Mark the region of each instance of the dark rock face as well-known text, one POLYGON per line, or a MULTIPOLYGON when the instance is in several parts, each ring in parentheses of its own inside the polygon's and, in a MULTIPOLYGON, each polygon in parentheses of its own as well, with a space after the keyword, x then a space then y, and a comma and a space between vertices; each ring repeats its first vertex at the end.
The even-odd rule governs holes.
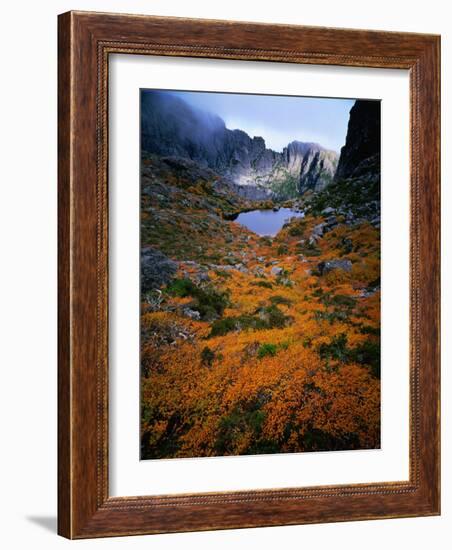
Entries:
POLYGON ((223 120, 219 117, 190 106, 180 98, 167 92, 147 91, 141 95, 141 142, 143 151, 167 157, 180 157, 192 160, 201 166, 210 168, 242 188, 251 188, 243 194, 248 198, 261 200, 274 194, 276 184, 280 193, 302 193, 309 189, 316 191, 324 189, 332 180, 337 167, 338 157, 336 152, 327 150, 315 143, 292 142, 280 153, 267 148, 264 139, 258 136, 252 138, 241 130, 233 130, 227 129, 223 120))
POLYGON ((336 181, 352 177, 357 177, 367 173, 371 170, 379 174, 380 166, 381 128, 380 124, 381 112, 381 105, 379 101, 362 100, 357 100, 350 111, 350 116, 347 133, 346 142, 342 148, 338 165, 335 177, 336 181))
POLYGON ((140 264, 141 268, 141 292, 147 292, 154 289, 158 289, 162 286, 170 282, 176 273, 178 267, 177 263, 170 259, 161 252, 151 248, 145 248, 141 250, 141 260, 140 264))

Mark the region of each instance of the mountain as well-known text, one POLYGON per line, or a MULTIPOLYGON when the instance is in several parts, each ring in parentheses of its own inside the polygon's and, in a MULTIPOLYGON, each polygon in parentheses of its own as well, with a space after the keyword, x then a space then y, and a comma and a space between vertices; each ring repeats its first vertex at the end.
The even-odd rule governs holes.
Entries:
POLYGON ((333 181, 338 159, 337 153, 326 149, 315 143, 291 142, 280 153, 267 148, 264 139, 258 136, 252 138, 245 132, 239 129, 229 130, 220 117, 191 106, 178 96, 167 92, 153 91, 143 91, 141 98, 141 143, 143 151, 165 157, 180 157, 192 160, 201 166, 210 168, 237 185, 248 197, 265 195, 286 198, 298 196, 308 190, 320 191, 333 181))

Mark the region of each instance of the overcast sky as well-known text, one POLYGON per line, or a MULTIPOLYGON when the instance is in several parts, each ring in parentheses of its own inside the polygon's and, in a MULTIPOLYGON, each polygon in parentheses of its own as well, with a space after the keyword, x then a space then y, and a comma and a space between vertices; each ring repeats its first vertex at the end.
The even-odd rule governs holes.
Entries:
POLYGON ((225 122, 227 128, 245 130, 251 137, 258 136, 264 137, 267 147, 279 152, 290 142, 294 140, 318 143, 326 148, 339 152, 345 141, 350 110, 354 103, 354 99, 339 99, 259 95, 233 94, 203 92, 173 92, 190 104, 219 115, 225 122))

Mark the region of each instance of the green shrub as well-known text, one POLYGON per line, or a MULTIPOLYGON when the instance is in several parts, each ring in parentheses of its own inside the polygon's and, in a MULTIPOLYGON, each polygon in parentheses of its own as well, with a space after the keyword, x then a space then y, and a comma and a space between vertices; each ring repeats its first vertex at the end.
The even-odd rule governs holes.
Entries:
POLYGON ((257 408, 252 404, 245 407, 238 405, 226 416, 224 416, 219 420, 217 432, 217 438, 215 442, 214 449, 218 455, 238 454, 236 446, 238 444, 245 433, 253 433, 253 440, 259 440, 266 414, 265 412, 257 408))
POLYGON ((362 325, 360 328, 361 335, 362 334, 367 334, 377 336, 381 335, 380 334, 380 328, 378 327, 376 328, 369 325, 362 325))
POLYGON ((330 303, 334 305, 340 306, 344 306, 348 308, 352 308, 354 307, 356 303, 356 299, 350 296, 344 295, 336 295, 331 298, 330 303))
POLYGON ((277 345, 269 343, 265 343, 267 344, 262 344, 259 348, 257 354, 258 358, 261 359, 267 356, 275 356, 277 353, 278 349, 277 345))
POLYGON ((380 378, 381 362, 380 343, 374 342, 370 340, 367 340, 350 351, 350 360, 366 366, 370 367, 371 372, 376 378, 380 378))
POLYGON ((260 308, 256 312, 260 321, 264 324, 263 328, 283 328, 292 321, 291 317, 286 315, 279 309, 277 305, 273 304, 272 305, 260 308))
POLYGON ((219 291, 212 286, 201 287, 197 286, 189 279, 175 279, 167 288, 167 292, 173 296, 184 297, 189 296, 195 298, 195 303, 191 306, 200 313, 202 319, 207 320, 223 315, 224 310, 229 304, 229 298, 227 293, 219 291))
POLYGON ((312 338, 310 337, 305 337, 303 340, 302 344, 304 348, 311 348, 312 346, 312 338))
POLYGON ((277 251, 277 255, 280 256, 287 255, 289 251, 288 247, 286 244, 282 244, 278 246, 277 251))
POLYGON ((318 347, 319 354, 322 359, 332 359, 342 361, 346 361, 348 357, 347 342, 347 337, 344 333, 339 335, 335 336, 331 339, 330 343, 323 343, 318 347))
POLYGON ((306 221, 302 219, 298 219, 296 220, 291 222, 290 226, 289 227, 288 232, 290 236, 303 236, 306 226, 306 221))
POLYGON ((174 296, 182 297, 193 296, 193 293, 196 292, 196 285, 189 279, 174 279, 168 286, 166 290, 170 294, 174 296))
POLYGON ((215 353, 207 346, 205 346, 202 351, 201 354, 201 363, 204 365, 211 366, 215 358, 215 353))
POLYGON ((233 317, 226 317, 226 318, 214 321, 211 326, 211 330, 209 336, 209 337, 222 336, 232 331, 237 330, 237 318, 233 317))
POLYGON ((336 360, 342 363, 351 362, 360 364, 369 368, 372 375, 378 379, 380 376, 380 343, 370 340, 365 341, 354 348, 347 348, 347 336, 343 333, 332 338, 329 344, 323 343, 318 347, 318 351, 321 358, 328 361, 331 359, 336 360))
POLYGON ((276 305, 281 304, 289 306, 292 305, 292 301, 289 299, 283 296, 279 295, 275 295, 270 297, 270 301, 271 303, 276 305))
POLYGON ((286 316, 275 304, 258 310, 255 315, 243 315, 215 320, 212 324, 208 337, 222 336, 232 331, 251 330, 261 330, 273 328, 282 328, 292 321, 292 317, 286 316))

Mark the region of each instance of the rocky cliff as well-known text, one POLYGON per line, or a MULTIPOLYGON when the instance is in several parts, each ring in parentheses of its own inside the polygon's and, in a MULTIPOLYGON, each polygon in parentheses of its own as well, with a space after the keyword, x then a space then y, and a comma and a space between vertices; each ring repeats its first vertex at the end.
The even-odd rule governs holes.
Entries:
POLYGON ((339 158, 336 152, 327 150, 318 144, 295 141, 290 143, 280 153, 267 148, 263 137, 250 137, 245 131, 228 129, 220 117, 195 108, 189 105, 179 97, 168 92, 144 91, 141 97, 141 142, 143 151, 162 156, 187 158, 213 170, 242 188, 249 198, 253 196, 271 195, 287 198, 297 196, 309 189, 319 191, 325 188, 333 179, 339 158))
POLYGON ((361 100, 357 100, 350 111, 350 115, 345 145, 342 147, 339 161, 335 177, 336 181, 352 177, 356 177, 371 171, 379 174, 380 170, 380 149, 381 133, 380 120, 381 106, 379 101, 361 100))
POLYGON ((380 227, 380 132, 380 101, 357 100, 351 109, 345 145, 342 148, 336 175, 332 184, 306 201, 306 211, 319 215, 327 209, 332 214, 343 216, 346 224, 359 224, 367 221, 376 228, 380 227))

